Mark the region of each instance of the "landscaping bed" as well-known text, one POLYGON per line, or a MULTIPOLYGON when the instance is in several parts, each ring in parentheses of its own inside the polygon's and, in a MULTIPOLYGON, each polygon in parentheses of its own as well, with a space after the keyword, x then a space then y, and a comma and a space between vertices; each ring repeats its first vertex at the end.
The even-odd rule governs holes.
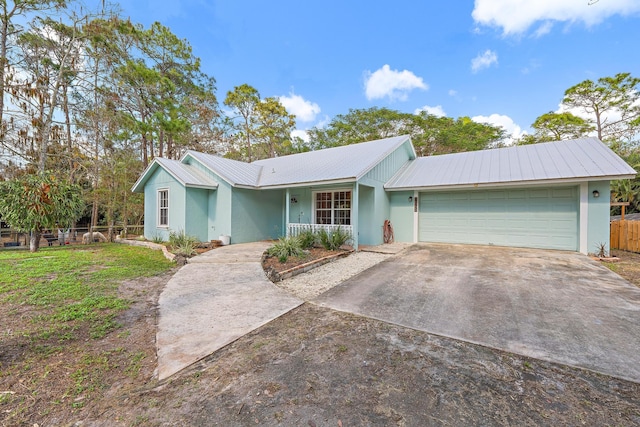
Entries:
POLYGON ((337 250, 329 250, 322 248, 311 248, 306 250, 304 256, 290 256, 283 262, 276 257, 265 254, 262 259, 262 266, 268 278, 274 282, 289 278, 308 271, 314 268, 325 264, 339 258, 347 256, 354 251, 345 249, 337 250))

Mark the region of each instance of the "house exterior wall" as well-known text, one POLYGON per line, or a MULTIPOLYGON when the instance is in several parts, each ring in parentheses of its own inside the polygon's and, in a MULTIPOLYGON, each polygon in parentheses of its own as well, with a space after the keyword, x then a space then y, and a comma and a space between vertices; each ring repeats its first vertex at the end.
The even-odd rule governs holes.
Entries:
POLYGON ((408 141, 391 153, 360 179, 357 183, 361 184, 360 191, 364 190, 365 198, 360 197, 369 207, 360 206, 360 215, 358 224, 359 244, 370 245, 377 245, 383 243, 383 234, 382 229, 385 220, 390 219, 390 194, 384 190, 384 184, 396 174, 406 163, 412 159, 413 155, 411 143, 408 141))
POLYGON ((610 248, 609 244, 610 238, 610 181, 593 181, 588 183, 588 208, 587 253, 597 253, 599 248, 600 244, 606 244, 607 252, 610 248), (599 191, 599 198, 593 198, 593 191, 599 191))
POLYGON ((145 205, 145 212, 144 237, 150 240, 157 238, 168 241, 170 231, 185 230, 185 188, 168 173, 163 168, 157 168, 145 185, 144 189, 145 205), (169 223, 167 227, 158 227, 158 189, 169 189, 169 223))
POLYGON ((232 195, 231 212, 233 220, 231 226, 231 243, 244 243, 277 238, 285 234, 282 225, 284 199, 284 190, 252 190, 235 188, 232 195))
POLYGON ((358 219, 359 228, 358 232, 359 244, 364 245, 372 245, 377 244, 376 232, 382 233, 382 226, 377 231, 375 228, 374 222, 376 206, 375 205, 375 188, 363 185, 359 185, 359 189, 358 196, 359 200, 358 219))
POLYGON ((311 188, 308 187, 304 188, 293 188, 289 190, 290 197, 295 197, 298 203, 290 203, 289 218, 289 223, 311 224, 313 220, 313 209, 312 192, 311 188))
POLYGON ((396 242, 405 242, 409 243, 413 242, 414 236, 414 232, 413 227, 414 223, 413 218, 413 211, 414 203, 409 201, 409 197, 413 197, 413 191, 403 191, 401 192, 393 192, 389 193, 390 207, 390 213, 389 217, 394 231, 394 237, 396 242))
MULTIPOLYGON (((233 189, 230 184, 215 173, 192 158, 188 158, 185 163, 197 168, 211 179, 218 184, 218 188, 214 191, 207 191, 207 198, 206 202, 207 210, 207 218, 203 223, 206 228, 206 241, 219 239, 221 235, 231 235, 232 231, 232 217, 231 213, 233 189)), ((200 223, 194 226, 201 227, 200 223)))
POLYGON ((219 180, 217 190, 209 192, 208 197, 208 240, 217 240, 222 235, 231 235, 231 204, 233 189, 226 181, 219 180))
POLYGON ((185 226, 184 230, 187 235, 196 237, 201 241, 210 241, 208 233, 208 194, 210 190, 195 188, 186 188, 185 213, 185 226))

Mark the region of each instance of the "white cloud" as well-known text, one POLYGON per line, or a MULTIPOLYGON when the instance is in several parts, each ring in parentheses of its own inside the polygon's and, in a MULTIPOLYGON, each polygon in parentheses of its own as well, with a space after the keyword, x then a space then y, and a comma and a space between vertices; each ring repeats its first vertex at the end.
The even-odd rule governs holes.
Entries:
POLYGON ((636 0, 601 0, 596 2, 585 0, 476 0, 472 16, 476 24, 501 28, 504 35, 515 35, 525 33, 538 22, 542 22, 541 26, 534 32, 537 37, 550 32, 553 21, 571 23, 581 22, 588 26, 595 25, 614 15, 630 15, 640 12, 640 2, 636 0))
POLYGON ((307 130, 305 130, 297 129, 292 131, 290 135, 291 135, 292 138, 298 137, 302 139, 307 144, 310 140, 310 138, 307 130))
POLYGON ((471 62, 471 70, 475 73, 481 70, 489 67, 494 64, 497 64, 498 60, 497 54, 491 50, 487 49, 486 51, 473 58, 471 62))
POLYGON ((508 145, 528 132, 522 130, 522 128, 513 121, 509 116, 496 114, 492 114, 489 116, 483 116, 481 115, 472 117, 472 120, 478 123, 488 124, 501 127, 505 129, 507 134, 506 142, 508 145))
POLYGON ((458 92, 455 90, 454 89, 450 89, 448 92, 448 94, 449 96, 454 97, 458 95, 458 92))
POLYGON ((372 73, 368 70, 365 74, 365 93, 368 100, 378 99, 387 97, 391 100, 406 100, 410 91, 417 89, 427 90, 428 86, 421 77, 416 76, 413 72, 406 70, 400 71, 391 69, 386 63, 383 67, 372 73))
POLYGON ((440 105, 434 106, 434 107, 426 105, 420 108, 419 108, 414 111, 414 114, 418 114, 422 111, 426 111, 428 114, 439 117, 443 117, 447 115, 446 114, 442 106, 440 105))
POLYGON ((306 100, 301 96, 292 92, 287 96, 279 96, 279 100, 289 113, 295 115, 297 119, 303 122, 310 122, 314 120, 321 110, 318 104, 306 100))

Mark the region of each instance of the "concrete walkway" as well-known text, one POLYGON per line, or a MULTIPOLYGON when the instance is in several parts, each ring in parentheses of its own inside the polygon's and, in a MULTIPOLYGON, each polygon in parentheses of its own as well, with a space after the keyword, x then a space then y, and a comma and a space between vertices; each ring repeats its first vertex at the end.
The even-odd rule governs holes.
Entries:
POLYGON ((158 359, 158 378, 162 380, 170 376, 250 332, 298 306, 303 302, 277 287, 266 278, 260 263, 262 253, 271 244, 266 242, 225 246, 205 253, 192 259, 171 278, 159 298, 159 318, 156 339, 158 359))

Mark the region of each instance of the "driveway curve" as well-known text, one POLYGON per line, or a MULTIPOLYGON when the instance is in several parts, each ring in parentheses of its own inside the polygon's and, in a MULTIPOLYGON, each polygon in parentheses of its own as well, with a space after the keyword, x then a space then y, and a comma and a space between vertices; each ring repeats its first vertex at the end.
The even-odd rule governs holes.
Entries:
POLYGON ((319 305, 523 355, 584 368, 640 383, 640 290, 600 264, 581 254, 569 252, 467 245, 421 244, 413 246, 333 288, 314 300, 319 305))
POLYGON ((159 317, 156 338, 158 361, 158 377, 161 381, 246 334, 293 309, 304 302, 277 287, 267 279, 261 265, 261 255, 271 242, 258 242, 225 246, 205 253, 192 259, 172 277, 159 297, 159 317))

